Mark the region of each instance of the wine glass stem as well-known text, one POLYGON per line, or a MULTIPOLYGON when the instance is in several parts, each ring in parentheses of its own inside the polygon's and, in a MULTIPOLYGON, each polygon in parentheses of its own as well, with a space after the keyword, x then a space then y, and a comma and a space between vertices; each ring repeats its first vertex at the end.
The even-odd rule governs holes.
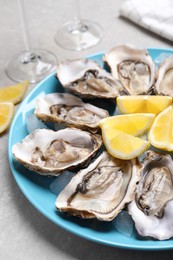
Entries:
POLYGON ((69 29, 68 29, 70 33, 74 34, 74 35, 83 33, 87 31, 88 29, 88 27, 84 24, 83 23, 82 18, 81 20, 80 9, 80 0, 75 0, 76 2, 76 13, 74 19, 74 23, 72 27, 73 28, 69 27, 69 29))
POLYGON ((25 5, 24 1, 26 0, 18 0, 19 13, 21 22, 22 35, 23 35, 24 44, 26 52, 26 55, 23 57, 22 58, 21 62, 25 63, 29 62, 35 58, 35 56, 34 54, 31 50, 31 46, 29 34, 27 19, 25 9, 25 5))
POLYGON ((77 20, 80 24, 81 19, 80 10, 80 0, 76 0, 76 15, 75 20, 77 20))

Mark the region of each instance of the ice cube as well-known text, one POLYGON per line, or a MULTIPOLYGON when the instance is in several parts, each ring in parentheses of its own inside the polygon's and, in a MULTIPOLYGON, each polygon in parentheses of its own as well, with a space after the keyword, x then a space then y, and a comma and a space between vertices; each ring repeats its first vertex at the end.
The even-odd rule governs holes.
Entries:
POLYGON ((51 192, 57 195, 61 192, 70 181, 71 179, 76 173, 68 171, 64 171, 63 173, 60 173, 58 177, 51 182, 50 187, 51 192))
POLYGON ((127 211, 121 211, 118 215, 112 222, 112 223, 119 233, 120 233, 128 237, 131 237, 133 233, 134 228, 134 224, 132 219, 128 213, 127 211))
POLYGON ((65 126, 59 123, 54 123, 54 127, 55 131, 57 131, 65 128, 65 126))
POLYGON ((28 116, 26 122, 26 124, 27 130, 29 134, 35 130, 36 129, 40 129, 45 128, 45 129, 49 128, 38 119, 37 118, 34 114, 32 114, 28 116))
POLYGON ((163 53, 160 54, 160 55, 156 57, 154 61, 155 61, 156 65, 158 65, 164 61, 164 60, 170 56, 170 53, 163 52, 163 53))

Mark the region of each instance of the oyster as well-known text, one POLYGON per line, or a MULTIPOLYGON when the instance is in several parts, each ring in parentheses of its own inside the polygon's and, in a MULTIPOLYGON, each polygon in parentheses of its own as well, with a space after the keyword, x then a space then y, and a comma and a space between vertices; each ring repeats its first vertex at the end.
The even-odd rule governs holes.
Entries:
POLYGON ((141 172, 141 178, 138 185, 135 196, 135 200, 128 205, 128 210, 133 219, 135 223, 136 228, 139 234, 143 236, 149 236, 161 240, 167 239, 173 236, 173 163, 172 159, 170 155, 165 155, 157 154, 153 151, 149 151, 148 156, 144 162, 144 166, 141 172))
POLYGON ((56 132, 46 129, 38 129, 29 135, 20 143, 15 144, 12 148, 12 152, 15 158, 21 163, 28 168, 37 172, 44 175, 53 175, 55 176, 66 169, 72 169, 78 166, 83 164, 93 157, 102 144, 101 137, 98 135, 93 135, 88 132, 73 128, 65 128, 67 129, 60 130, 56 132))
POLYGON ((159 66, 156 76, 155 88, 155 92, 159 95, 167 95, 173 97, 173 61, 173 55, 171 55, 171 56, 164 60, 159 66))
POLYGON ((80 171, 74 176, 70 182, 65 188, 58 196, 55 204, 56 204, 57 209, 64 212, 68 212, 73 215, 82 217, 83 218, 96 218, 100 220, 109 221, 115 218, 118 213, 124 208, 126 204, 133 200, 136 184, 139 180, 139 173, 140 165, 136 159, 130 160, 123 160, 117 159, 113 157, 106 152, 103 152, 94 162, 90 164, 87 168, 80 171))
POLYGON ((44 122, 47 121, 62 123, 69 126, 72 126, 83 129, 90 130, 94 133, 99 129, 98 122, 102 119, 109 116, 108 111, 97 107, 92 105, 88 103, 84 103, 81 99, 67 93, 52 93, 54 94, 49 94, 39 98, 36 100, 35 115, 44 122))
POLYGON ((155 65, 148 53, 148 51, 144 49, 136 49, 127 45, 119 45, 109 51, 104 55, 103 59, 109 66, 111 70, 112 76, 120 80, 124 87, 124 91, 126 94, 135 95, 148 94, 153 91, 153 86, 155 79, 155 65))
POLYGON ((72 93, 76 94, 82 97, 89 98, 114 98, 118 96, 119 90, 122 86, 120 82, 112 77, 110 73, 107 72, 98 65, 95 61, 87 59, 80 59, 76 60, 68 60, 59 64, 57 70, 57 75, 59 80, 64 87, 72 93))

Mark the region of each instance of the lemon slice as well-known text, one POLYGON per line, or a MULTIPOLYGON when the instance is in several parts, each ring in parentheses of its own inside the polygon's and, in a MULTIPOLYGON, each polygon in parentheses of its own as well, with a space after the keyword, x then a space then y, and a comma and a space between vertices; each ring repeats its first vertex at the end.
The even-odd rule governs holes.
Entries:
POLYGON ((117 105, 121 113, 125 114, 128 113, 152 113, 157 114, 164 110, 167 107, 172 104, 172 97, 168 96, 149 96, 145 95, 145 96, 140 95, 138 96, 123 96, 117 97, 117 105))
POLYGON ((23 98, 27 90, 29 83, 28 81, 24 81, 22 82, 11 86, 5 87, 0 88, 0 102, 13 102, 15 104, 19 103, 23 98))
POLYGON ((110 117, 103 119, 99 122, 100 127, 106 126, 113 129, 119 130, 131 135, 138 136, 145 134, 150 128, 154 120, 155 116, 155 114, 139 113, 137 113, 135 114, 119 115, 110 117))
POLYGON ((7 129, 13 117, 14 113, 14 104, 11 102, 3 102, 5 103, 0 103, 0 133, 1 133, 7 129))
POLYGON ((103 125, 102 130, 102 135, 104 144, 108 152, 113 156, 120 159, 128 160, 136 157, 140 155, 146 150, 149 148, 150 144, 148 141, 133 136, 118 130, 113 129, 103 125))
POLYGON ((148 138, 152 145, 156 147, 157 148, 162 149, 168 151, 173 151, 173 105, 171 105, 163 111, 156 117, 154 122, 149 132, 148 137, 148 138))

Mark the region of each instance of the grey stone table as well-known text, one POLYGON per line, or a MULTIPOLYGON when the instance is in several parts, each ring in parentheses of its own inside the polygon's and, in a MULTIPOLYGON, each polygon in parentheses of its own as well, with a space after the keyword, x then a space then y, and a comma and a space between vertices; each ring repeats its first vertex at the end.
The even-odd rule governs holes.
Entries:
MULTIPOLYGON (((66 260, 77 259, 105 259, 132 260, 141 259, 139 260, 150 259, 154 260, 163 259, 173 259, 172 251, 166 251, 146 252, 131 250, 132 251, 109 247, 91 242, 71 234, 52 223, 37 211, 24 196, 13 178, 8 161, 7 149, 8 139, 8 130, 0 138, 0 260, 35 260, 39 259, 46 260, 62 259, 66 260)), ((80 52, 69 51, 62 49, 55 44, 54 37, 57 28, 64 22, 73 17, 74 13, 73 6, 73 0, 32 0, 26 1, 30 35, 33 47, 37 47, 50 50, 57 56, 58 60, 80 57, 106 50, 120 43, 130 43, 139 47, 172 47, 172 43, 153 34, 143 29, 124 19, 120 18, 118 14, 119 8, 123 1, 119 0, 95 0, 81 1, 81 11, 82 17, 96 21, 101 25, 104 31, 104 35, 102 41, 96 46, 86 51, 80 52)), ((20 28, 20 23, 16 0, 0 0, 0 82, 0 86, 9 85, 13 83, 6 75, 4 71, 5 65, 12 55, 23 50, 23 41, 20 28)), ((35 86, 30 85, 28 92, 35 86)))

